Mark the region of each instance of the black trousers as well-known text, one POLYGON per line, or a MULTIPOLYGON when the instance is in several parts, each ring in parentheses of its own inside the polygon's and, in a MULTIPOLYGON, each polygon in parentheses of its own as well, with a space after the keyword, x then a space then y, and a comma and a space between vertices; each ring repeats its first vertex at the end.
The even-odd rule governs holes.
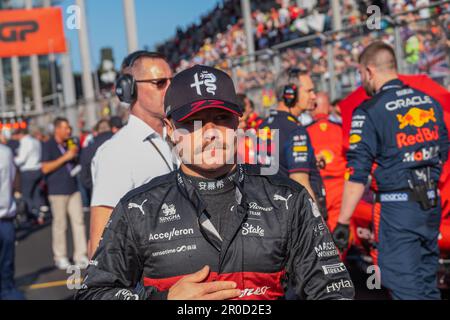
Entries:
POLYGON ((27 213, 35 217, 38 217, 40 207, 42 203, 42 194, 39 185, 40 182, 43 177, 42 173, 39 169, 34 171, 21 171, 21 189, 23 200, 25 201, 27 208, 27 213))

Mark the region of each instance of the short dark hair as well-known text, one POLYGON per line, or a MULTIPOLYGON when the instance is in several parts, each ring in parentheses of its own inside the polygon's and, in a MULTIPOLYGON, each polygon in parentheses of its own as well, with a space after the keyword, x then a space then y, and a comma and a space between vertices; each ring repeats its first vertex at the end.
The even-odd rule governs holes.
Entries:
POLYGON ((99 131, 100 127, 102 124, 106 124, 108 127, 109 128, 108 131, 111 131, 111 126, 109 121, 105 119, 102 119, 98 121, 94 128, 95 131, 99 131))
POLYGON ((241 94, 237 94, 237 99, 238 103, 242 110, 246 109, 245 108, 245 101, 248 100, 250 105, 250 107, 253 111, 255 109, 254 104, 254 102, 244 94, 240 93, 241 94))
POLYGON ((389 70, 397 70, 397 65, 395 52, 393 48, 389 45, 382 41, 376 41, 371 44, 364 49, 360 55, 358 60, 359 64, 366 66, 370 64, 380 68, 385 68, 389 70), (380 56, 384 59, 380 62, 380 56))
POLYGON ((334 100, 331 102, 332 107, 333 106, 337 106, 335 105, 341 104, 339 103, 343 100, 340 98, 338 98, 334 100))
POLYGON ((117 116, 112 116, 109 121, 111 128, 115 128, 119 129, 123 127, 123 122, 121 118, 117 116))
POLYGON ((285 87, 288 85, 296 85, 297 87, 301 87, 300 86, 299 76, 303 76, 309 74, 308 70, 300 68, 295 67, 293 68, 288 68, 279 74, 275 82, 275 87, 277 99, 279 102, 283 101, 284 91, 285 87))
POLYGON ((58 117, 54 119, 53 124, 54 128, 60 127, 61 123, 65 122, 69 124, 69 122, 67 118, 62 117, 58 117))
POLYGON ((166 56, 158 52, 147 51, 143 50, 139 50, 131 53, 124 58, 121 65, 121 73, 125 73, 130 72, 130 68, 131 69, 135 63, 135 62, 143 58, 158 59, 164 60, 167 64, 168 62, 166 56))

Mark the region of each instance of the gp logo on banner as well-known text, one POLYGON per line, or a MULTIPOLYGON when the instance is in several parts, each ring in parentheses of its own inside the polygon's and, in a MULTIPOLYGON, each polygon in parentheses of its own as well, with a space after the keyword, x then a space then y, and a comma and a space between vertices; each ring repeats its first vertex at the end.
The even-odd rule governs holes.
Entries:
POLYGON ((0 57, 5 58, 7 57, 18 56, 43 55, 51 53, 62 53, 66 52, 65 38, 64 34, 62 13, 60 8, 44 8, 40 9, 20 10, 0 10, 0 57))

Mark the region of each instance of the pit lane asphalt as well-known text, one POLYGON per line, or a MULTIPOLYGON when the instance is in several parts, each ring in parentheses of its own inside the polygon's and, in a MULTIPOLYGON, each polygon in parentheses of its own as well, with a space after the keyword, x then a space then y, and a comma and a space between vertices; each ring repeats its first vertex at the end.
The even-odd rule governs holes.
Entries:
MULTIPOLYGON (((15 278, 17 287, 24 293, 27 299, 32 300, 68 300, 73 299, 74 289, 70 290, 67 285, 67 280, 74 277, 74 273, 67 273, 62 270, 58 270, 53 263, 51 245, 51 224, 48 222, 42 226, 29 228, 17 231, 16 254, 15 265, 16 269, 15 278)), ((350 263, 349 268, 351 276, 356 288, 356 299, 367 300, 377 300, 390 299, 385 289, 375 290, 369 290, 366 285, 368 275, 363 272, 357 267, 355 263, 350 263)), ((69 226, 68 238, 68 248, 69 256, 73 251, 71 230, 69 226)), ((87 230, 89 230, 89 213, 85 217, 87 230)), ((449 299, 449 290, 442 293, 444 299, 449 299)))

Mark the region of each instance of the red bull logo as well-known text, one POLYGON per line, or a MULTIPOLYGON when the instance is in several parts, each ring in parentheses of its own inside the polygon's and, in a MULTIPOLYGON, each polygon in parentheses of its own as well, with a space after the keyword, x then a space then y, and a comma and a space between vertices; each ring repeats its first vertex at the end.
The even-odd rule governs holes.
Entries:
POLYGON ((399 133, 396 135, 397 145, 399 149, 405 147, 413 146, 418 143, 422 143, 432 141, 437 141, 439 138, 439 127, 435 124, 434 129, 426 128, 417 128, 417 134, 413 134, 409 135, 405 133, 399 133))
POLYGON ((419 128, 431 121, 436 122, 436 120, 433 107, 427 110, 420 109, 416 107, 412 107, 414 108, 409 109, 407 113, 403 116, 397 113, 397 118, 399 122, 399 129, 403 129, 407 126, 413 126, 419 128))

